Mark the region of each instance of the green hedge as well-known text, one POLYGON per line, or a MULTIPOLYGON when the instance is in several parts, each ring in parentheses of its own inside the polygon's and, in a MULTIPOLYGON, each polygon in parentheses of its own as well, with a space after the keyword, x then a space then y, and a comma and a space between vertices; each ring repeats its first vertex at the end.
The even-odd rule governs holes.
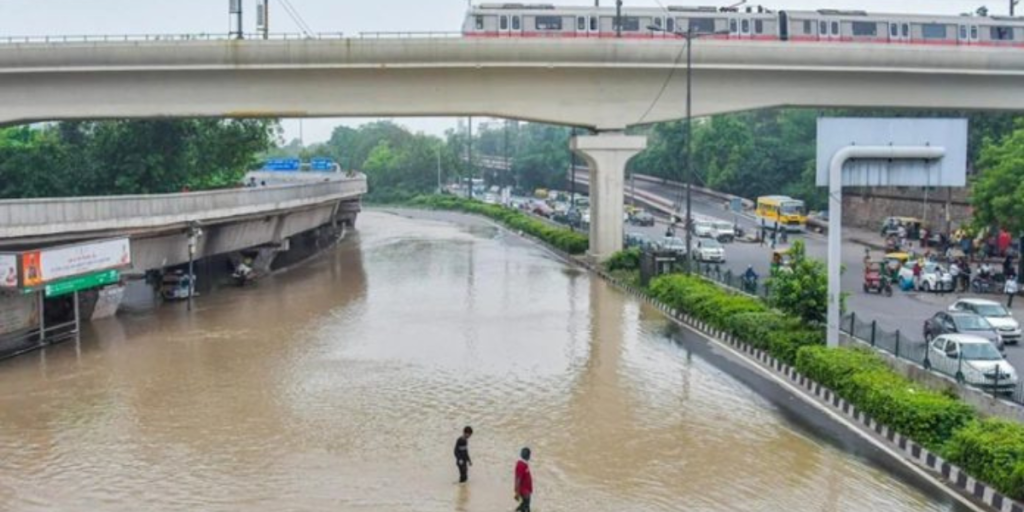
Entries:
POLYGON ((563 228, 557 227, 540 220, 531 217, 519 211, 496 205, 491 205, 477 201, 451 196, 432 195, 417 197, 410 202, 414 205, 427 208, 459 211, 483 215, 500 222, 513 229, 518 230, 538 238, 570 254, 582 254, 589 248, 588 236, 563 228))
POLYGON ((1024 428, 1018 423, 1001 419, 988 419, 983 421, 975 421, 956 431, 949 441, 944 455, 947 460, 956 464, 972 476, 990 484, 1006 495, 1020 499, 1024 494, 1024 428))
POLYGON ((641 249, 634 247, 617 252, 610 257, 604 264, 606 269, 610 272, 621 270, 632 271, 640 269, 641 249))
POLYGON ((956 431, 965 427, 975 418, 974 412, 967 404, 941 393, 929 390, 892 371, 876 354, 864 349, 847 348, 829 349, 819 346, 801 348, 797 355, 796 368, 807 377, 828 387, 878 421, 913 439, 937 453, 941 453, 947 441, 951 439, 956 431))

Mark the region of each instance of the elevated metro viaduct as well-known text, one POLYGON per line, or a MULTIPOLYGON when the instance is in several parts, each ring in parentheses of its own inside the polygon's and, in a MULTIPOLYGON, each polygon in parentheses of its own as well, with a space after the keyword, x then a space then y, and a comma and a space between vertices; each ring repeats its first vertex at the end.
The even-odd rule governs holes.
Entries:
MULTIPOLYGON (((591 255, 602 259, 621 247, 624 168, 630 158, 645 148, 645 138, 624 135, 626 127, 684 118, 686 71, 681 58, 684 42, 668 40, 492 40, 451 38, 355 39, 326 40, 97 42, 0 45, 0 124, 63 119, 174 117, 457 116, 469 115, 501 117, 586 127, 596 134, 576 138, 571 145, 589 164, 592 193, 591 255)), ((726 41, 696 41, 693 51, 693 112, 694 116, 778 106, 815 107, 881 107, 1024 110, 1024 51, 998 48, 726 41)))

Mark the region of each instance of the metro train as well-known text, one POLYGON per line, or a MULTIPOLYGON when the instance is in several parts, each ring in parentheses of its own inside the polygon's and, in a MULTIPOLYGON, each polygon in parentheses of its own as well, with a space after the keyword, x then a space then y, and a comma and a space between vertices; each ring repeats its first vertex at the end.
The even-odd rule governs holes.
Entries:
POLYGON ((486 3, 470 7, 461 32, 466 38, 615 38, 621 22, 621 37, 633 39, 672 39, 691 30, 713 39, 795 42, 856 43, 1003 47, 1024 48, 1024 18, 974 15, 947 16, 884 14, 853 10, 775 11, 761 7, 731 8, 670 6, 666 8, 623 8, 620 23, 613 8, 585 7, 560 7, 548 4, 486 3))

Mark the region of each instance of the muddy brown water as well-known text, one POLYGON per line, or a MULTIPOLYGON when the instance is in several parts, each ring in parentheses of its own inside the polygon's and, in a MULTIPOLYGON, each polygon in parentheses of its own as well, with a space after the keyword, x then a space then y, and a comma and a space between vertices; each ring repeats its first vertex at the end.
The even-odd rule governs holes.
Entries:
POLYGON ((795 424, 770 401, 672 340, 665 320, 656 311, 557 260, 538 247, 476 220, 457 224, 370 211, 361 215, 359 232, 313 263, 245 289, 227 289, 198 299, 191 315, 179 304, 91 324, 80 341, 0 363, 0 511, 32 511, 483 511, 512 510, 512 471, 520 446, 532 447, 536 511, 935 511, 955 509, 946 501, 846 452, 795 424), (457 486, 451 447, 464 424, 473 424, 471 482, 457 486))

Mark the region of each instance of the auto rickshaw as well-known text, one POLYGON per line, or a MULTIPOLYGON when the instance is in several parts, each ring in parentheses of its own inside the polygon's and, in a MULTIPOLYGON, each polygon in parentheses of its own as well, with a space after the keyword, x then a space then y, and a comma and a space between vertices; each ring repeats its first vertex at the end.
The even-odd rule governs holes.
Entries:
POLYGON ((882 262, 884 271, 889 278, 891 282, 895 282, 897 279, 899 271, 912 256, 910 253, 904 252, 891 252, 886 254, 882 262))
POLYGON ((892 297, 892 289, 891 282, 888 276, 883 273, 883 262, 870 260, 865 263, 863 290, 866 294, 876 292, 884 295, 888 297, 892 297))
POLYGON ((790 269, 792 265, 792 259, 788 249, 777 249, 773 251, 771 265, 772 270, 781 269, 790 269))

